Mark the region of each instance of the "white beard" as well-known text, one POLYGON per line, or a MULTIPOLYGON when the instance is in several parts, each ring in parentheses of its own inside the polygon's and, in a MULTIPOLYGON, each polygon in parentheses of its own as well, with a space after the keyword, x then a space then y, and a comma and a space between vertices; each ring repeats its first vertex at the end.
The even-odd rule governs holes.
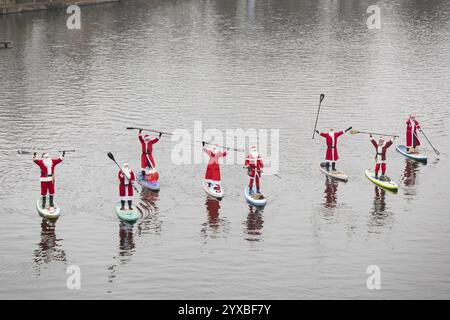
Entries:
POLYGON ((124 169, 123 167, 122 172, 124 173, 125 177, 130 177, 131 170, 129 169, 124 169))
POLYGON ((257 153, 259 152, 253 151, 250 153, 252 157, 256 159, 257 157, 258 159, 259 154, 257 153))
POLYGON ((331 137, 334 137, 334 133, 336 133, 334 131, 330 131, 329 134, 331 137))

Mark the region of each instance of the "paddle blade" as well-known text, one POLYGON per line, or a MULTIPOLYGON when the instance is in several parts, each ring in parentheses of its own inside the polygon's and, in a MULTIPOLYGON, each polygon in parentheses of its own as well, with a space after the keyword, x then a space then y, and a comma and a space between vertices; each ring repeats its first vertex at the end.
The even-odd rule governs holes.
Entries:
POLYGON ((320 102, 322 102, 325 97, 325 95, 324 94, 320 94, 320 102))
POLYGON ((107 155, 112 161, 115 161, 115 159, 112 153, 110 152, 108 152, 107 155))
POLYGON ((350 130, 350 134, 354 135, 359 133, 359 131, 355 130, 350 130))

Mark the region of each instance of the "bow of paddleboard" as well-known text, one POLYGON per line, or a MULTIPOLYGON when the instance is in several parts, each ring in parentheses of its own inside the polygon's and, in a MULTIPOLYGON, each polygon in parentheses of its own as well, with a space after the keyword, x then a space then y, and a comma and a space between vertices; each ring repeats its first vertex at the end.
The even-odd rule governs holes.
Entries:
POLYGON ((408 148, 406 146, 402 145, 398 145, 396 148, 396 150, 404 156, 408 158, 419 162, 426 163, 427 163, 427 156, 424 155, 419 153, 409 153, 407 152, 408 148))
POLYGON ((366 177, 375 184, 386 189, 393 191, 398 191, 398 186, 395 182, 391 180, 387 181, 383 181, 379 179, 375 178, 375 174, 374 171, 367 169, 365 172, 366 177))
POLYGON ((137 180, 138 184, 145 188, 152 190, 150 191, 158 192, 160 189, 160 185, 159 181, 153 182, 145 181, 147 180, 143 179, 142 173, 138 173, 137 176, 137 180))
POLYGON ((262 207, 266 205, 267 203, 267 199, 261 194, 257 194, 255 188, 253 188, 253 193, 254 194, 250 195, 248 186, 247 185, 244 189, 244 196, 247 202, 248 203, 256 207, 262 207), (263 197, 264 198, 259 199, 254 197, 255 195, 259 195, 263 197))
POLYGON ((39 198, 37 200, 37 209, 39 213, 39 215, 45 218, 50 219, 57 219, 60 215, 60 207, 56 204, 58 203, 54 202, 54 207, 52 208, 51 209, 48 203, 45 208, 42 208, 42 200, 43 199, 39 198))
POLYGON ((203 188, 206 193, 207 194, 212 197, 220 200, 221 199, 224 197, 224 191, 221 187, 218 191, 215 187, 217 186, 213 185, 210 187, 209 187, 207 182, 203 182, 203 188))
POLYGON ((117 217, 122 221, 129 222, 135 222, 138 220, 139 216, 139 212, 136 207, 137 206, 132 205, 132 210, 128 210, 128 204, 125 205, 125 210, 121 210, 121 205, 120 203, 116 205, 115 209, 117 217))
POLYGON ((341 181, 347 182, 348 180, 348 176, 344 173, 340 171, 332 170, 327 171, 326 168, 322 166, 322 164, 323 163, 319 164, 319 169, 326 175, 334 179, 341 181))

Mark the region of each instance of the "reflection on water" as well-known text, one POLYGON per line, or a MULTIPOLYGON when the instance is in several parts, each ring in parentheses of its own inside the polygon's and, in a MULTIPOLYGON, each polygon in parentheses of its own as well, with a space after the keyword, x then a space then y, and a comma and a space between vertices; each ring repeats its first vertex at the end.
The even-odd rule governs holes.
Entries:
MULTIPOLYGON (((152 233, 157 234, 161 234, 162 222, 158 217, 159 209, 157 203, 159 199, 159 193, 157 193, 144 189, 141 194, 140 201, 135 205, 141 214, 141 217, 136 225, 137 233, 139 237, 152 233)), ((134 224, 121 221, 119 227, 119 238, 118 255, 112 258, 115 262, 108 267, 108 281, 111 285, 117 276, 117 269, 119 265, 123 265, 129 263, 132 257, 136 251, 136 247, 134 235, 134 224)), ((110 294, 113 291, 109 290, 110 294)))
POLYGON ((114 263, 108 267, 108 282, 111 284, 116 276, 116 272, 117 266, 125 264, 130 261, 132 256, 135 252, 135 246, 133 230, 133 225, 126 222, 121 221, 119 225, 119 240, 118 255, 114 257, 115 263, 114 263))
MULTIPOLYGON (((407 187, 411 187, 415 186, 416 182, 417 174, 418 173, 420 164, 418 162, 407 159, 406 161, 405 159, 405 167, 403 173, 402 180, 403 184, 407 187)), ((404 192, 407 192, 407 194, 411 194, 412 189, 408 189, 408 190, 404 192)))
POLYGON ((230 230, 228 219, 220 217, 220 201, 211 197, 207 196, 206 198, 205 205, 207 213, 207 221, 202 224, 201 234, 203 236, 205 243, 208 238, 216 238, 221 234, 225 235, 229 233, 229 228, 230 230))
POLYGON ((53 261, 59 261, 66 262, 66 255, 64 251, 61 247, 61 243, 62 239, 57 239, 55 231, 56 227, 56 223, 43 218, 41 224, 41 239, 38 244, 38 248, 34 252, 34 261, 36 266, 36 270, 39 276, 40 272, 40 266, 43 264, 47 264, 53 261))
POLYGON ((245 227, 244 229, 245 235, 245 240, 250 241, 258 241, 262 240, 262 231, 264 223, 263 216, 263 209, 257 209, 253 206, 249 206, 249 212, 246 219, 244 223, 245 227))
POLYGON ((382 227, 388 225, 391 219, 391 213, 387 211, 386 198, 386 190, 380 187, 374 186, 374 193, 375 191, 372 209, 370 213, 369 229, 369 233, 378 233, 381 231, 376 227, 382 227))
POLYGON ((337 202, 337 190, 338 182, 335 180, 327 176, 325 182, 325 188, 324 195, 325 201, 323 204, 324 208, 330 210, 336 208, 337 202))
POLYGON ((160 234, 162 230, 162 222, 159 218, 159 208, 157 204, 159 200, 159 193, 156 193, 149 190, 144 190, 141 196, 140 202, 138 208, 141 213, 142 219, 138 222, 137 229, 137 234, 140 236, 151 233, 160 234))

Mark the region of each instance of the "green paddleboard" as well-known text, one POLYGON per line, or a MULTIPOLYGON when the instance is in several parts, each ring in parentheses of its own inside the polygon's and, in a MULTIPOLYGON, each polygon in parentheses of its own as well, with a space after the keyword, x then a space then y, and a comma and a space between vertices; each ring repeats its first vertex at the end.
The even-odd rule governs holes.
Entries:
POLYGON ((138 220, 139 216, 139 212, 136 207, 137 206, 132 205, 133 210, 129 210, 128 208, 128 204, 125 205, 125 210, 121 210, 121 206, 120 203, 116 205, 115 210, 117 215, 120 220, 128 222, 135 222, 138 220))

